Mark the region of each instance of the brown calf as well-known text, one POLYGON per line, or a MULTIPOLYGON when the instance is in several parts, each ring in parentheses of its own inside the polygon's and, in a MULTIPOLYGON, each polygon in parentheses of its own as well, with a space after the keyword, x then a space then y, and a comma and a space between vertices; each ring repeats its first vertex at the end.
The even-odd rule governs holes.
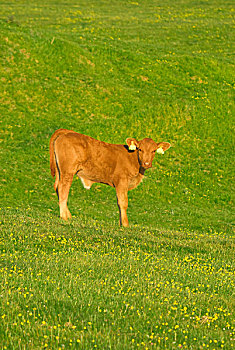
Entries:
POLYGON ((72 217, 67 206, 67 202, 69 191, 71 185, 75 174, 80 178, 85 188, 89 190, 93 183, 103 183, 116 188, 117 199, 120 215, 120 225, 128 226, 127 210, 128 204, 128 190, 134 189, 142 180, 146 169, 151 168, 156 151, 163 154, 171 145, 166 142, 155 143, 151 138, 144 138, 141 142, 129 137, 126 141, 127 145, 109 144, 92 138, 88 136, 64 129, 58 129, 52 136, 50 140, 50 165, 52 177, 56 176, 54 187, 59 199, 60 217, 66 220, 72 217))

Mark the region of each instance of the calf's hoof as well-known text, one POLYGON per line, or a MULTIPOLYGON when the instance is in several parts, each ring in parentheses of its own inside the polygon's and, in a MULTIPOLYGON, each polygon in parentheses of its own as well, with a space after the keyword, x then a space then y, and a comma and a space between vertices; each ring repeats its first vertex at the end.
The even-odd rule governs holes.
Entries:
POLYGON ((127 222, 121 222, 120 225, 120 227, 129 227, 129 223, 127 222))
POLYGON ((60 217, 64 220, 67 221, 67 220, 72 218, 71 214, 69 210, 67 210, 65 211, 60 213, 60 217))

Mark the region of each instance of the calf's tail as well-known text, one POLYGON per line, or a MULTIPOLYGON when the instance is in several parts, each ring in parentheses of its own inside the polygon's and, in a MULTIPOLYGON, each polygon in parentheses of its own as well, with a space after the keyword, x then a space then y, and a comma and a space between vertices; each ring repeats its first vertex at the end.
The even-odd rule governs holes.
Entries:
POLYGON ((56 162, 54 148, 54 143, 57 138, 62 135, 66 134, 72 131, 70 131, 66 129, 59 129, 54 132, 54 133, 51 137, 49 145, 50 157, 50 165, 51 173, 52 177, 54 177, 56 173, 56 166, 57 168, 56 162))

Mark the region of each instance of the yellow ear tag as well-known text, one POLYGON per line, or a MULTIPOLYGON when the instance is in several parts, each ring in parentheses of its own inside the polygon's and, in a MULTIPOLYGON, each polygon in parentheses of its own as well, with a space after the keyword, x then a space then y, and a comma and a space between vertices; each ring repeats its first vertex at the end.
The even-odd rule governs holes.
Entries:
POLYGON ((157 149, 157 153, 160 154, 164 154, 164 151, 162 147, 161 147, 157 149))
POLYGON ((136 144, 135 146, 134 141, 131 141, 131 145, 129 146, 129 150, 133 150, 131 151, 136 150, 136 144))

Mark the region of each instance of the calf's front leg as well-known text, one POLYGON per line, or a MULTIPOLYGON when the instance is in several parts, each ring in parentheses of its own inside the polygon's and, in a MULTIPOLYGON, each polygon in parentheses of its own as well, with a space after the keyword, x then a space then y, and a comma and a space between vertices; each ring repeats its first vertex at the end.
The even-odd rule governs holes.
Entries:
POLYGON ((127 216, 128 198, 127 191, 128 193, 127 186, 120 185, 116 187, 117 201, 119 209, 120 217, 120 226, 128 227, 129 225, 127 216))

